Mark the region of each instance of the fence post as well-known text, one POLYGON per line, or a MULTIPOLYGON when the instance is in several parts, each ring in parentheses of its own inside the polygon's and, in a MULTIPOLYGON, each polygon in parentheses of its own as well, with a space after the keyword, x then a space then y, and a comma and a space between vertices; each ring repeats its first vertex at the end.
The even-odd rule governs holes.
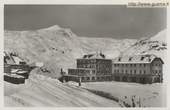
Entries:
POLYGON ((65 77, 63 74, 62 78, 63 76, 63 83, 65 83, 66 82, 65 77))

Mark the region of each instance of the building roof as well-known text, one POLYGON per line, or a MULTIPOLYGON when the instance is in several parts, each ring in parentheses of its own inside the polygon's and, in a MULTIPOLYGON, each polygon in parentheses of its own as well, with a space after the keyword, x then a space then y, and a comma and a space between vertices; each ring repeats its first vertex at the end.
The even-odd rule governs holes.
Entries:
POLYGON ((105 59, 105 55, 100 52, 101 53, 96 52, 98 53, 88 54, 83 56, 83 59, 105 59))
POLYGON ((15 78, 23 78, 25 77, 20 75, 14 74, 10 74, 4 73, 5 76, 7 76, 15 78))
POLYGON ((145 54, 147 55, 142 55, 128 56, 122 56, 118 57, 113 60, 113 63, 151 63, 155 58, 159 58, 155 55, 151 54, 145 54))
POLYGON ((9 64, 20 64, 20 62, 26 62, 20 58, 16 55, 14 53, 4 52, 4 63, 9 64))

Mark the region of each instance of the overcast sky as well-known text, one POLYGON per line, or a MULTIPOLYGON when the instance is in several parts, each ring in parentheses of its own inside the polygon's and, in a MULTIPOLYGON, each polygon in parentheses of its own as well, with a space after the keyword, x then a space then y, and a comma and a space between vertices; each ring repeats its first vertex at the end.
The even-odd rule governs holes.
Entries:
POLYGON ((58 25, 65 28, 70 28, 75 33, 80 36, 95 37, 103 37, 124 38, 137 38, 151 36, 162 30, 166 28, 166 9, 160 8, 154 8, 156 9, 150 8, 146 9, 142 8, 126 8, 126 6, 102 5, 5 5, 4 12, 4 28, 7 30, 34 30, 42 28, 46 28, 54 25, 58 25))

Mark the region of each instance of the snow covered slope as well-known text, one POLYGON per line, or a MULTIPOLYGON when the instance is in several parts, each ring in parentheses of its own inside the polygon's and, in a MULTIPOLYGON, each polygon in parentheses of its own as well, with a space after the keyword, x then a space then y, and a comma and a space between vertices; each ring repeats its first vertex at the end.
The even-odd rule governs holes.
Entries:
POLYGON ((48 70, 52 72, 50 73, 56 73, 51 76, 55 75, 57 75, 53 77, 58 77, 59 75, 60 68, 63 68, 67 70, 68 67, 75 67, 76 62, 75 61, 76 58, 80 58, 81 57, 85 54, 98 51, 102 51, 102 53, 106 54, 106 57, 111 58, 117 57, 121 52, 125 50, 136 42, 136 40, 132 39, 128 39, 120 40, 108 38, 95 38, 83 37, 79 37, 75 34, 69 29, 62 28, 57 25, 48 28, 31 31, 5 31, 4 35, 5 41, 5 51, 15 53, 20 57, 27 61, 27 63, 38 62, 43 62, 48 70))
MULTIPOLYGON (((5 31, 4 35, 5 41, 5 51, 11 53, 16 53, 19 58, 24 59, 27 63, 38 62, 43 62, 44 66, 35 72, 31 73, 31 75, 24 85, 15 85, 5 82, 5 105, 8 106, 60 106, 64 107, 68 106, 72 106, 76 107, 79 106, 83 107, 88 106, 113 106, 115 107, 119 105, 116 102, 97 96, 81 88, 64 84, 66 85, 61 84, 58 80, 43 76, 44 75, 56 78, 60 76, 60 68, 68 69, 67 68, 75 67, 76 61, 75 59, 81 57, 86 54, 98 51, 102 51, 102 53, 106 55, 106 58, 114 58, 120 55, 152 54, 154 54, 160 57, 165 61, 164 58, 167 48, 166 37, 165 30, 150 38, 144 38, 139 40, 131 39, 121 39, 121 40, 109 38, 99 38, 79 37, 75 34, 69 29, 62 28, 56 25, 51 27, 37 30, 33 31, 5 31), (45 74, 40 70, 47 71, 45 74), (34 74, 38 72, 40 74, 34 74)), ((127 88, 122 88, 124 89, 117 91, 126 91, 127 88)), ((116 91, 116 88, 111 89, 116 91)), ((120 85, 116 87, 120 88, 120 85)))
POLYGON ((40 107, 66 107, 119 107, 118 103, 115 102, 111 100, 95 95, 92 93, 87 91, 87 90, 74 86, 70 86, 66 84, 64 85, 61 83, 56 79, 51 79, 51 78, 40 75, 33 73, 32 73, 30 77, 26 82, 25 84, 17 85, 6 82, 5 83, 4 89, 5 91, 4 103, 6 107, 11 107, 9 106, 16 107, 23 107, 21 106, 30 107, 35 107, 33 106, 40 107))
POLYGON ((156 35, 150 38, 143 38, 139 40, 132 46, 126 50, 123 54, 124 55, 134 55, 149 54, 153 54, 157 56, 162 58, 164 62, 165 61, 167 60, 165 60, 167 49, 166 30, 163 30, 156 35))
POLYGON ((71 68, 76 66, 76 58, 79 58, 86 54, 102 51, 101 52, 106 55, 106 58, 114 58, 120 55, 125 55, 148 54, 154 54, 164 59, 164 54, 165 56, 167 48, 166 45, 166 30, 161 31, 157 35, 150 38, 143 38, 139 40, 131 39, 124 39, 102 38, 80 37, 79 37, 75 34, 69 29, 63 28, 57 25, 51 27, 37 30, 33 31, 5 31, 4 35, 5 41, 5 51, 13 53, 15 53, 21 58, 22 58, 28 62, 26 63, 38 62, 42 62, 44 63, 46 68, 50 71, 49 75, 53 77, 59 77, 60 69, 62 68, 67 71, 67 68, 71 68))
MULTIPOLYGON (((101 91, 105 93, 107 93, 114 97, 124 101, 129 104, 132 105, 132 103, 131 99, 134 95, 136 97, 135 100, 135 102, 139 101, 140 98, 141 106, 144 107, 165 107, 166 105, 166 85, 160 83, 148 84, 145 85, 141 84, 133 83, 117 82, 113 81, 111 82, 92 82, 84 83, 81 85, 85 88, 97 91, 101 91), (124 98, 127 97, 127 99, 124 98)), ((139 107, 138 105, 137 107, 139 107)))
POLYGON ((118 56, 124 51, 133 45, 137 40, 133 39, 121 39, 105 38, 93 38, 81 37, 79 38, 81 43, 81 45, 80 46, 85 53, 95 52, 96 51, 100 51, 105 54, 106 58, 114 58, 118 56))

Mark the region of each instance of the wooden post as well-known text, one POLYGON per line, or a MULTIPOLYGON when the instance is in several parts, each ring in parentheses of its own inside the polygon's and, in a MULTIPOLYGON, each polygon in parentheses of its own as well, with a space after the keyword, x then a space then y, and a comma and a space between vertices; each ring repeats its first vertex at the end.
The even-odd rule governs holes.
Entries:
POLYGON ((79 86, 81 86, 81 77, 79 77, 79 86))
POLYGON ((139 107, 142 107, 141 102, 140 96, 139 98, 139 107))

